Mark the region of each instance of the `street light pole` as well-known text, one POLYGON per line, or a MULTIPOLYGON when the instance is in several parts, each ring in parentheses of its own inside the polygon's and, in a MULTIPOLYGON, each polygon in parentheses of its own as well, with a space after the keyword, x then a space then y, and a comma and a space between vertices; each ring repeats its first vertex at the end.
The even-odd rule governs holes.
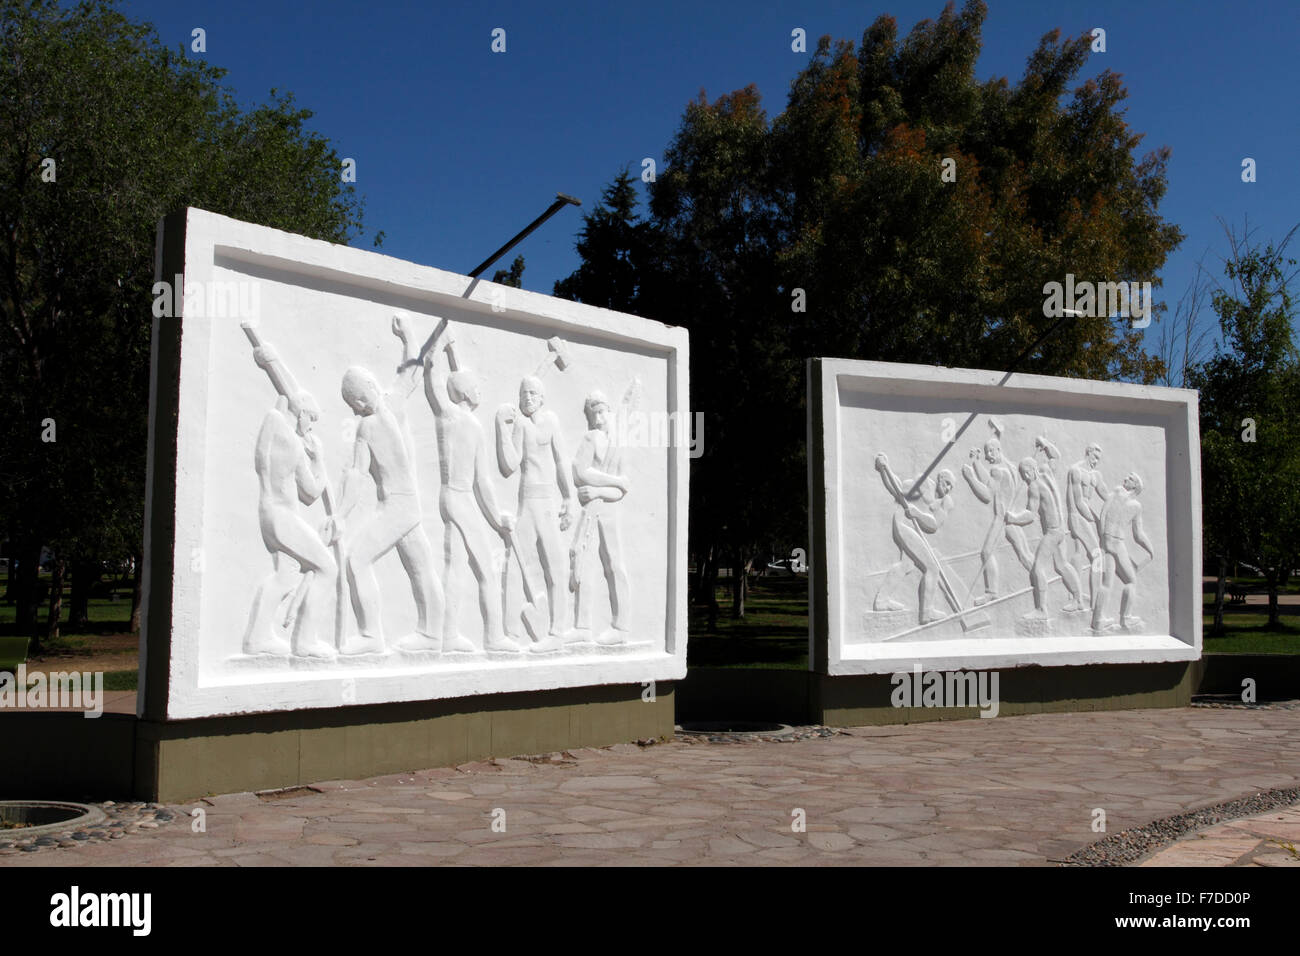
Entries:
POLYGON ((571 204, 577 206, 581 205, 580 200, 562 193, 557 193, 555 200, 550 207, 520 232, 468 274, 472 278, 476 278, 517 244, 529 235, 566 205, 571 204))

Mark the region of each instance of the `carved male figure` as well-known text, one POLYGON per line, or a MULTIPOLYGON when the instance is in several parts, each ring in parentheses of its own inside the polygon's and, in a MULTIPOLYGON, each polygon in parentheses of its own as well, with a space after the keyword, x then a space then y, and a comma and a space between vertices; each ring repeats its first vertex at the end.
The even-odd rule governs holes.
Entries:
POLYGON ((1106 498, 1100 514, 1101 536, 1101 548, 1108 559, 1100 592, 1094 595, 1092 614, 1092 627, 1096 632, 1101 630, 1110 622, 1103 616, 1105 604, 1113 588, 1114 577, 1118 576, 1123 585, 1120 607, 1120 626, 1126 628, 1140 627, 1142 622, 1128 613, 1137 594, 1136 575, 1140 568, 1154 560, 1154 552, 1142 526, 1141 517, 1142 508, 1138 498, 1143 488, 1142 480, 1135 472, 1125 477, 1121 486, 1114 489, 1106 498), (1130 555, 1124 536, 1130 531, 1134 541, 1147 552, 1148 560, 1139 566, 1130 555))
POLYGON ((613 505, 622 500, 628 492, 628 479, 620 473, 621 457, 609 434, 611 409, 602 391, 594 391, 585 399, 584 410, 588 427, 574 456, 573 473, 582 510, 571 551, 571 570, 570 587, 575 593, 575 612, 578 630, 590 631, 590 597, 583 592, 584 565, 593 547, 597 546, 609 594, 612 613, 611 626, 596 639, 603 644, 627 643, 629 584, 622 556, 618 511, 613 505))
MULTIPOLYGON (((292 403, 282 395, 264 419, 257 438, 254 463, 259 485, 258 518, 263 541, 272 556, 274 570, 258 586, 243 643, 244 653, 288 653, 309 657, 333 657, 332 645, 317 637, 319 610, 327 604, 339 569, 326 544, 300 513, 297 504, 310 505, 320 497, 326 486, 321 441, 311 430, 319 417, 319 407, 310 394, 300 391, 292 403), (287 645, 276 633, 274 614, 281 601, 296 588, 284 585, 283 566, 286 557, 296 562, 302 576, 291 604, 291 645, 287 645)), ((264 369, 279 360, 270 346, 259 346, 254 353, 255 362, 264 369)), ((331 519, 325 531, 331 542, 339 530, 331 519)))
MULTIPOLYGON (((361 635, 345 646, 344 653, 350 654, 384 650, 385 643, 381 625, 380 594, 373 567, 378 559, 395 548, 408 577, 417 611, 416 631, 397 642, 398 647, 409 650, 442 650, 441 616, 444 604, 443 588, 435 573, 432 549, 423 529, 416 474, 414 445, 400 408, 416 385, 414 374, 402 374, 391 392, 384 393, 373 375, 366 369, 354 366, 345 371, 341 396, 358 418, 353 460, 343 479, 341 511, 345 517, 357 506, 365 473, 373 477, 379 506, 369 521, 354 529, 347 549, 346 568, 352 603, 361 635)), ((411 328, 405 316, 399 314, 393 320, 393 332, 402 340, 404 358, 411 358, 411 328)))
POLYGON ((1056 499, 1060 500, 1059 486, 1057 482, 1055 471, 1055 462, 1060 456, 1060 451, 1052 442, 1043 435, 1035 437, 1034 448, 1034 458, 1038 473, 1043 479, 1050 483, 1056 493, 1056 499))
POLYGON ((1028 488, 1027 508, 1023 511, 1007 511, 1004 520, 1009 525, 1028 525, 1033 523, 1036 513, 1040 522, 1042 535, 1035 552, 1030 572, 1035 609, 1023 616, 1028 620, 1047 620, 1046 599, 1049 565, 1060 574, 1072 599, 1063 609, 1067 611, 1079 611, 1086 607, 1079 594, 1079 584, 1077 572, 1064 556, 1064 511, 1055 485, 1039 468, 1033 458, 1025 458, 1019 465, 1020 473, 1028 488))
POLYGON ((441 485, 439 504, 445 530, 444 561, 447 596, 444 625, 448 649, 473 652, 477 646, 456 631, 459 603, 453 579, 455 568, 453 557, 457 541, 462 545, 477 584, 484 629, 484 650, 499 652, 518 652, 522 648, 503 633, 500 590, 492 576, 492 544, 483 520, 503 537, 514 527, 514 516, 499 510, 489 476, 489 467, 484 432, 474 413, 481 399, 478 381, 471 371, 457 367, 454 357, 454 341, 449 324, 444 321, 424 357, 424 392, 436 419, 441 485), (436 356, 441 349, 447 351, 450 368, 449 374, 443 374, 436 356))
POLYGON ((1098 468, 1102 455, 1102 449, 1095 441, 1086 447, 1084 458, 1070 467, 1067 473, 1067 523, 1071 539, 1077 550, 1081 550, 1087 557, 1089 564, 1090 601, 1094 600, 1099 588, 1102 562, 1097 528, 1099 514, 1092 501, 1094 495, 1103 502, 1106 496, 1104 483, 1098 468))
POLYGON ((902 558, 904 554, 921 573, 919 592, 919 624, 925 624, 942 619, 946 615, 932 608, 931 601, 941 571, 932 550, 928 548, 916 529, 932 534, 938 531, 955 504, 951 494, 955 479, 948 469, 941 470, 934 481, 899 480, 890 468, 885 454, 876 455, 875 465, 888 489, 898 488, 903 497, 902 509, 895 513, 892 524, 892 537, 900 552, 900 560, 890 567, 872 605, 875 611, 904 610, 904 605, 888 596, 896 579, 906 573, 908 565, 902 558), (922 510, 921 503, 930 510, 922 510))
POLYGON ((980 502, 993 505, 992 520, 983 540, 980 553, 986 592, 974 600, 975 605, 981 605, 998 597, 999 566, 994 552, 997 546, 999 535, 1004 535, 1011 544, 1017 556, 1026 569, 1032 566, 1027 544, 1019 528, 1005 523, 1004 517, 1011 505, 1016 488, 1015 478, 1010 466, 1004 462, 999 438, 991 437, 985 444, 982 455, 978 447, 971 450, 969 462, 962 467, 963 476, 980 502))
POLYGON ((565 625, 568 620, 568 589, 565 582, 566 556, 560 533, 570 526, 571 478, 558 418, 553 411, 544 407, 545 397, 542 383, 538 377, 528 376, 520 384, 518 408, 506 405, 499 411, 496 420, 496 445, 499 469, 504 477, 520 472, 517 518, 514 540, 520 549, 521 573, 528 574, 528 562, 524 560, 524 548, 539 555, 545 582, 549 611, 549 638, 531 646, 534 651, 550 650, 563 645, 568 634, 565 625), (560 505, 556 511, 557 488, 560 505))

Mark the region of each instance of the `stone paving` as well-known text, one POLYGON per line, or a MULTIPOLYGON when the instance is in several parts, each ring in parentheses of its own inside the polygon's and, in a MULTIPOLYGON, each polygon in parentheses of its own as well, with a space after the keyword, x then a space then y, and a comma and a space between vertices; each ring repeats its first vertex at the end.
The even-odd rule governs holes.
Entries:
POLYGON ((1300 867, 1300 805, 1219 824, 1201 831, 1149 856, 1141 865, 1182 867, 1239 866, 1300 867))
MULTIPOLYGON (((1094 809, 1103 808, 1110 833, 1181 812, 1300 782, 1300 709, 1180 709, 1038 715, 852 729, 827 737, 788 742, 720 743, 682 738, 649 747, 630 745, 389 775, 362 781, 332 781, 288 792, 215 796, 179 806, 175 822, 116 840, 0 856, 0 866, 166 865, 506 865, 1051 865, 1094 841, 1094 809), (205 832, 194 832, 189 813, 202 808, 205 832)), ((1256 820, 1239 820, 1193 836, 1184 842, 1203 848, 1253 845, 1234 856, 1225 848, 1215 862, 1237 862, 1271 839, 1296 833, 1295 810, 1274 810, 1256 820)))

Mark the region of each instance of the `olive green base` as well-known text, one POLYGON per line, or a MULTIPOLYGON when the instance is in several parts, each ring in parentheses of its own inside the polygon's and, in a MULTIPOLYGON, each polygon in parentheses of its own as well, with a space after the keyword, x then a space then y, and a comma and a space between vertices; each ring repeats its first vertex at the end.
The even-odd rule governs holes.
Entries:
MULTIPOLYGON (((974 718, 981 714, 978 708, 893 707, 891 699, 896 685, 889 674, 833 677, 808 672, 729 668, 691 668, 685 681, 678 685, 678 720, 767 720, 835 726, 860 726, 974 718)), ((1158 664, 1011 668, 999 670, 999 716, 1054 712, 1112 710, 1187 706, 1202 679, 1202 662, 1158 664)))
POLYGON ((281 788, 332 779, 350 779, 483 760, 672 736, 674 725, 673 684, 658 683, 655 701, 642 700, 643 685, 620 685, 498 695, 442 701, 367 706, 173 722, 154 722, 116 714, 89 721, 77 713, 14 713, 0 718, 0 766, 17 771, 0 775, 0 798, 140 799, 176 803, 210 794, 281 788))
MULTIPOLYGON (((1163 664, 1125 665, 1090 665, 1067 667, 1028 667, 998 670, 998 717, 1048 713, 1182 707, 1189 705, 1200 674, 1190 662, 1163 664)), ((924 707, 894 707, 890 700, 896 686, 889 675, 839 676, 812 675, 811 705, 819 723, 830 726, 860 726, 977 718, 982 714, 979 708, 924 707)))

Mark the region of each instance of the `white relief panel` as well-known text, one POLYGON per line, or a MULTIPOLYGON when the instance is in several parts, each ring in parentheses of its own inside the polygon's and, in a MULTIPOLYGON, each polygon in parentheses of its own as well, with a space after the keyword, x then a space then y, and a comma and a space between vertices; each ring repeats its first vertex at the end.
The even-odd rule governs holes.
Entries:
POLYGON ((687 350, 684 330, 189 210, 186 228, 177 462, 152 461, 155 483, 175 475, 176 503, 167 717, 187 717, 678 678, 685 675, 686 446, 620 442, 620 417, 637 408, 685 414, 687 350), (195 289, 230 291, 224 312, 195 289))
POLYGON ((814 521, 820 521, 826 544, 813 570, 814 587, 824 588, 825 612, 813 626, 815 660, 820 642, 829 674, 903 671, 915 664, 944 668, 1194 659, 1200 647, 1199 456, 1194 392, 1043 377, 880 363, 820 360, 820 389, 813 401, 810 448, 820 438, 825 456, 810 466, 814 521))

